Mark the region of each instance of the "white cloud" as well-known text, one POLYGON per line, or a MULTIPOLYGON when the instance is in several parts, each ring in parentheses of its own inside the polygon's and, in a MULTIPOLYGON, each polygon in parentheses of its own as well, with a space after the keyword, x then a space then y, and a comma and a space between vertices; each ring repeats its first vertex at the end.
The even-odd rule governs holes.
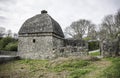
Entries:
POLYGON ((39 14, 42 9, 46 9, 47 10, 49 15, 50 15, 61 25, 63 29, 67 26, 68 26, 74 21, 81 19, 87 19, 92 21, 97 24, 101 22, 101 20, 105 15, 110 14, 114 14, 120 6, 120 1, 118 0, 0 0, 0 16, 5 18, 7 18, 2 20, 5 22, 0 22, 0 26, 2 26, 6 28, 6 29, 10 29, 14 32, 18 32, 19 29, 25 20, 37 14, 39 14))

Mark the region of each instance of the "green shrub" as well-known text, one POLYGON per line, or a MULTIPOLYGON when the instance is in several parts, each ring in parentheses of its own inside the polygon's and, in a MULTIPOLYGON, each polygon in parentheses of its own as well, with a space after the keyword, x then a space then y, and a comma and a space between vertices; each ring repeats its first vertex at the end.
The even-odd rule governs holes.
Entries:
MULTIPOLYGON (((13 38, 9 37, 4 37, 6 38, 2 38, 0 41, 0 50, 5 50, 5 47, 10 43, 17 42, 17 40, 13 38)), ((15 44, 14 45, 15 47, 15 44)), ((9 46, 10 46, 10 45, 9 44, 9 46)))
POLYGON ((6 46, 4 50, 9 51, 17 51, 18 43, 16 42, 12 42, 7 45, 6 46))
POLYGON ((89 51, 90 51, 94 50, 99 49, 99 41, 92 41, 88 42, 88 47, 89 51))
POLYGON ((0 36, 0 41, 2 39, 0 36))

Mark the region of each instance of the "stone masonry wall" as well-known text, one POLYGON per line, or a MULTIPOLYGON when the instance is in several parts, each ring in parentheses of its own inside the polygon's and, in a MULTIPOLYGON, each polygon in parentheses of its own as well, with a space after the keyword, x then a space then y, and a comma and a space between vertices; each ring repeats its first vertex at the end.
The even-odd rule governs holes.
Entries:
POLYGON ((117 56, 120 55, 120 41, 116 39, 114 40, 104 40, 101 44, 101 51, 102 51, 101 55, 105 57, 117 56))
MULTIPOLYGON (((69 45, 65 45, 65 43, 64 39, 63 39, 59 37, 54 34, 52 35, 44 35, 33 37, 27 36, 29 37, 25 36, 27 37, 23 36, 25 37, 20 36, 19 39, 18 52, 18 56, 22 57, 20 58, 29 59, 54 59, 60 57, 78 56, 85 56, 89 53, 88 52, 86 45, 81 45, 77 46, 79 45, 74 46, 73 44, 73 46, 69 45)), ((86 42, 80 41, 79 44, 85 43, 86 42)))
POLYGON ((63 47, 59 47, 54 50, 54 55, 56 55, 56 57, 63 57, 76 56, 87 56, 88 54, 88 49, 87 49, 84 47, 70 46, 67 46, 63 47))
POLYGON ((55 37, 53 37, 53 49, 59 47, 63 47, 64 45, 64 39, 59 38, 55 37))
POLYGON ((18 55, 22 58, 27 58, 30 59, 28 58, 33 59, 48 59, 52 58, 52 52, 51 54, 53 45, 52 40, 52 36, 42 36, 40 37, 19 37, 19 41, 18 50, 19 51, 18 55))
POLYGON ((0 55, 7 55, 16 56, 17 55, 17 51, 0 51, 0 55))

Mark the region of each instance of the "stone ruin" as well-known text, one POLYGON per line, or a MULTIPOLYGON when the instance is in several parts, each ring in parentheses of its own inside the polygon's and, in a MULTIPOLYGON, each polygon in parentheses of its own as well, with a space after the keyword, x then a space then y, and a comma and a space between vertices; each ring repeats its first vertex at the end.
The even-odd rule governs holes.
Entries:
POLYGON ((103 42, 101 44, 101 55, 105 57, 109 57, 118 56, 120 55, 120 34, 119 34, 116 39, 112 40, 108 39, 103 40, 103 42))
POLYGON ((60 26, 52 17, 47 14, 47 11, 43 10, 42 12, 41 10, 41 14, 39 14, 30 18, 24 22, 24 23, 20 29, 19 31, 19 35, 18 52, 18 56, 25 59, 53 59, 59 57, 75 56, 86 55, 87 55, 87 43, 85 41, 81 40, 73 40, 65 39, 64 36, 63 32, 60 26))
POLYGON ((88 43, 83 40, 76 40, 70 39, 72 40, 68 39, 64 39, 64 47, 58 47, 54 49, 54 54, 55 52, 56 57, 62 57, 75 56, 87 56, 88 54, 88 43))

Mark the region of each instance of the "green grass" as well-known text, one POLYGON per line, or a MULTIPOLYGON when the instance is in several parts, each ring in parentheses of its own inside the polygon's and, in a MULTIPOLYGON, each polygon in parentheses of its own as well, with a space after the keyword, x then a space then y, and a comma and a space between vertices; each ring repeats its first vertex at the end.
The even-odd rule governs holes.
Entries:
POLYGON ((45 68, 48 63, 48 60, 18 60, 20 61, 15 61, 21 64, 25 64, 25 65, 29 66, 30 71, 33 72, 42 68, 45 68))
POLYGON ((69 78, 80 78, 81 76, 86 74, 90 72, 90 70, 81 69, 77 69, 73 71, 70 73, 70 74, 69 78))
POLYGON ((89 65, 91 63, 88 61, 79 60, 75 61, 77 60, 73 60, 71 61, 66 61, 60 64, 58 64, 54 67, 50 67, 50 69, 55 70, 53 71, 59 72, 64 70, 73 71, 77 69, 81 69, 81 68, 89 65))
POLYGON ((94 70, 95 67, 93 65, 92 67, 90 66, 92 63, 92 61, 83 60, 79 59, 75 60, 70 60, 62 61, 62 63, 54 65, 55 66, 50 66, 49 69, 50 71, 57 72, 68 71, 69 73, 69 74, 68 78, 80 78, 81 76, 86 74, 93 70, 94 70))
POLYGON ((70 58, 66 60, 62 59, 64 60, 59 60, 54 62, 46 60, 19 60, 15 61, 0 65, 0 77, 3 77, 7 75, 8 77, 12 76, 10 75, 16 73, 16 75, 12 75, 14 76, 12 78, 17 75, 17 78, 36 78, 43 77, 47 78, 49 77, 45 75, 49 74, 47 75, 51 74, 56 76, 57 77, 58 75, 58 77, 61 76, 61 77, 62 78, 62 76, 63 75, 67 75, 68 74, 68 76, 64 78, 79 78, 83 75, 88 73, 94 68, 89 67, 92 63, 92 61, 82 60, 78 58, 76 59, 72 59, 70 58), (59 74, 65 71, 69 73, 66 74, 63 73, 62 75, 61 74, 59 74), (57 73, 57 76, 56 75, 57 73))
POLYGON ((112 62, 112 65, 104 70, 103 73, 100 78, 120 78, 120 58, 119 57, 115 58, 108 58, 106 59, 112 62))
MULTIPOLYGON (((93 57, 87 57, 89 58, 85 57, 81 58, 73 58, 69 57, 71 58, 65 58, 53 60, 48 60, 50 61, 46 60, 19 60, 0 65, 0 78, 7 76, 13 78, 50 78, 48 77, 53 78, 84 78, 84 76, 88 78, 90 78, 86 76, 86 75, 97 70, 100 70, 99 66, 97 65, 105 63, 103 62, 105 61, 99 60, 97 61, 93 60, 93 57), (82 58, 86 58, 84 59, 82 58), (103 63, 101 63, 102 61, 103 63)), ((106 59, 104 60, 115 62, 113 61, 118 61, 118 59, 116 60, 111 58, 110 59, 106 59)), ((102 66, 106 68, 106 66, 102 65, 102 66)), ((108 70, 109 69, 106 69, 106 73, 108 70)), ((116 67, 115 65, 114 69, 116 67)), ((103 74, 102 77, 104 76, 103 74)))
POLYGON ((62 70, 64 70, 75 69, 84 67, 90 64, 90 62, 81 60, 77 61, 73 60, 75 61, 67 61, 61 64, 57 65, 54 67, 53 68, 53 69, 57 69, 60 68, 62 72, 62 70))
POLYGON ((5 64, 1 64, 0 67, 0 78, 3 78, 7 76, 7 78, 14 78, 16 75, 17 77, 16 78, 37 78, 38 74, 39 76, 38 72, 41 72, 47 70, 45 68, 48 62, 47 60, 16 60, 18 61, 13 61, 5 64))
POLYGON ((93 52, 95 53, 91 53, 88 55, 93 56, 99 56, 100 54, 100 52, 93 52))

